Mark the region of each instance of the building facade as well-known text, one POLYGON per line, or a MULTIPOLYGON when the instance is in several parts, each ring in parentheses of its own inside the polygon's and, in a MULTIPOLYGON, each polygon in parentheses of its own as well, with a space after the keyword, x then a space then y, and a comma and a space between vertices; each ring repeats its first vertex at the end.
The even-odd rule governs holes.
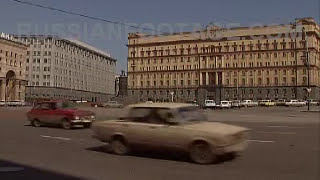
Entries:
POLYGON ((177 34, 153 36, 138 33, 128 34, 128 87, 129 95, 136 97, 140 101, 150 100, 170 101, 173 97, 174 101, 184 101, 197 100, 202 103, 205 99, 223 100, 246 99, 258 100, 263 99, 308 99, 308 78, 310 83, 310 99, 319 99, 320 73, 319 69, 320 65, 319 55, 320 37, 319 25, 311 18, 296 19, 294 24, 257 27, 241 27, 226 29, 215 26, 210 26, 204 30, 193 33, 181 33, 177 34))
POLYGON ((91 101, 95 102, 100 101, 108 101, 115 93, 115 85, 114 80, 116 65, 116 60, 114 59, 107 53, 85 44, 79 41, 64 39, 53 36, 18 36, 19 40, 28 46, 26 62, 26 78, 28 82, 26 90, 26 95, 28 100, 43 99, 63 99, 74 100, 91 101))
POLYGON ((0 37, 0 101, 25 101, 25 83, 26 85, 25 76, 25 70, 26 60, 27 46, 14 40, 14 39, 11 35, 7 35, 1 32, 0 37))

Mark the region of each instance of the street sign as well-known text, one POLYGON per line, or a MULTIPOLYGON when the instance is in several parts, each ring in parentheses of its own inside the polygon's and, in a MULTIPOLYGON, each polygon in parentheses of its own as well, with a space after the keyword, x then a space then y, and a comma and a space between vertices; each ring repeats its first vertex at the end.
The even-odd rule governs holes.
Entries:
POLYGON ((309 93, 313 90, 311 88, 307 88, 307 92, 309 93))

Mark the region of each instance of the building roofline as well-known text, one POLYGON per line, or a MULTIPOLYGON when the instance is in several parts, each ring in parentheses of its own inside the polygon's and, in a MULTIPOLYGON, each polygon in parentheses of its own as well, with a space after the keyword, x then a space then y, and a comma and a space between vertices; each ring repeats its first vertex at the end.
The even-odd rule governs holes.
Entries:
POLYGON ((27 47, 27 45, 23 43, 22 42, 9 40, 5 38, 0 37, 0 40, 3 40, 10 43, 15 43, 16 45, 20 45, 25 47, 26 49, 27 47))
POLYGON ((110 54, 85 43, 78 40, 74 40, 65 38, 62 38, 58 36, 54 35, 14 35, 15 38, 50 38, 58 40, 63 41, 65 42, 76 46, 87 50, 100 55, 107 58, 112 61, 117 62, 117 60, 110 55, 110 54))
MULTIPOLYGON (((220 31, 231 30, 250 29, 266 28, 271 27, 278 27, 291 26, 292 24, 288 23, 290 24, 279 24, 273 25, 255 26, 251 26, 253 27, 247 26, 242 26, 227 28, 214 26, 210 26, 208 25, 207 27, 197 31, 191 32, 176 32, 169 34, 171 33, 164 33, 156 35, 146 34, 140 32, 130 33, 128 35, 128 39, 133 39, 143 37, 158 37, 167 36, 182 35, 198 33, 204 32, 210 30, 216 30, 220 31), (213 28, 213 27, 217 27, 217 29, 210 29, 210 27, 213 28)), ((300 21, 303 24, 311 24, 316 26, 320 26, 319 24, 317 24, 313 17, 307 17, 303 18, 296 18, 295 21, 296 23, 300 21)))

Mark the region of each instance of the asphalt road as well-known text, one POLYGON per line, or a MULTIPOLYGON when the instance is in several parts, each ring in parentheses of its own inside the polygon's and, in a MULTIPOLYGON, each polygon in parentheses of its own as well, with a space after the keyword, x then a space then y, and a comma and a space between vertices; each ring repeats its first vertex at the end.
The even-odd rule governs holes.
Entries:
MULTIPOLYGON (((23 179, 94 179, 99 180, 110 179, 114 180, 169 179, 179 179, 250 180, 315 180, 320 178, 320 144, 319 113, 301 113, 300 109, 292 108, 263 108, 222 111, 207 111, 210 120, 224 122, 248 127, 252 129, 249 148, 239 157, 233 160, 225 160, 218 164, 208 165, 197 165, 189 162, 185 156, 177 154, 163 153, 136 153, 130 156, 118 156, 102 151, 103 144, 91 138, 91 130, 78 128, 68 131, 62 129, 45 127, 38 128, 30 127, 24 116, 25 109, 0 109, 0 180, 23 179)), ((107 110, 95 109, 99 119, 103 119, 110 115, 121 114, 121 110, 107 110)))

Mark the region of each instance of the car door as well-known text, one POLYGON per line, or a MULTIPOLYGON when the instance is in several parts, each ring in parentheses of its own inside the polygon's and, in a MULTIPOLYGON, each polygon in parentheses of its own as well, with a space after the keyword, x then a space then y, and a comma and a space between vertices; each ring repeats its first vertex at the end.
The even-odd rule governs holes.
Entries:
POLYGON ((124 135, 130 144, 132 144, 140 146, 149 146, 152 144, 151 141, 153 135, 152 133, 154 132, 153 127, 150 126, 149 117, 151 116, 152 108, 151 108, 145 107, 147 108, 132 108, 129 113, 129 120, 125 122, 121 122, 121 124, 119 124, 119 133, 125 134, 124 135))
POLYGON ((51 110, 50 103, 42 103, 38 114, 38 119, 42 122, 47 123, 51 123, 50 110, 51 110))
POLYGON ((151 146, 155 148, 177 149, 180 149, 184 147, 186 143, 187 136, 184 131, 182 127, 177 124, 171 123, 176 121, 175 120, 175 114, 172 109, 166 108, 156 108, 152 110, 152 115, 149 119, 148 117, 149 124, 147 125, 148 127, 148 134, 150 134, 150 136, 146 137, 151 146))

